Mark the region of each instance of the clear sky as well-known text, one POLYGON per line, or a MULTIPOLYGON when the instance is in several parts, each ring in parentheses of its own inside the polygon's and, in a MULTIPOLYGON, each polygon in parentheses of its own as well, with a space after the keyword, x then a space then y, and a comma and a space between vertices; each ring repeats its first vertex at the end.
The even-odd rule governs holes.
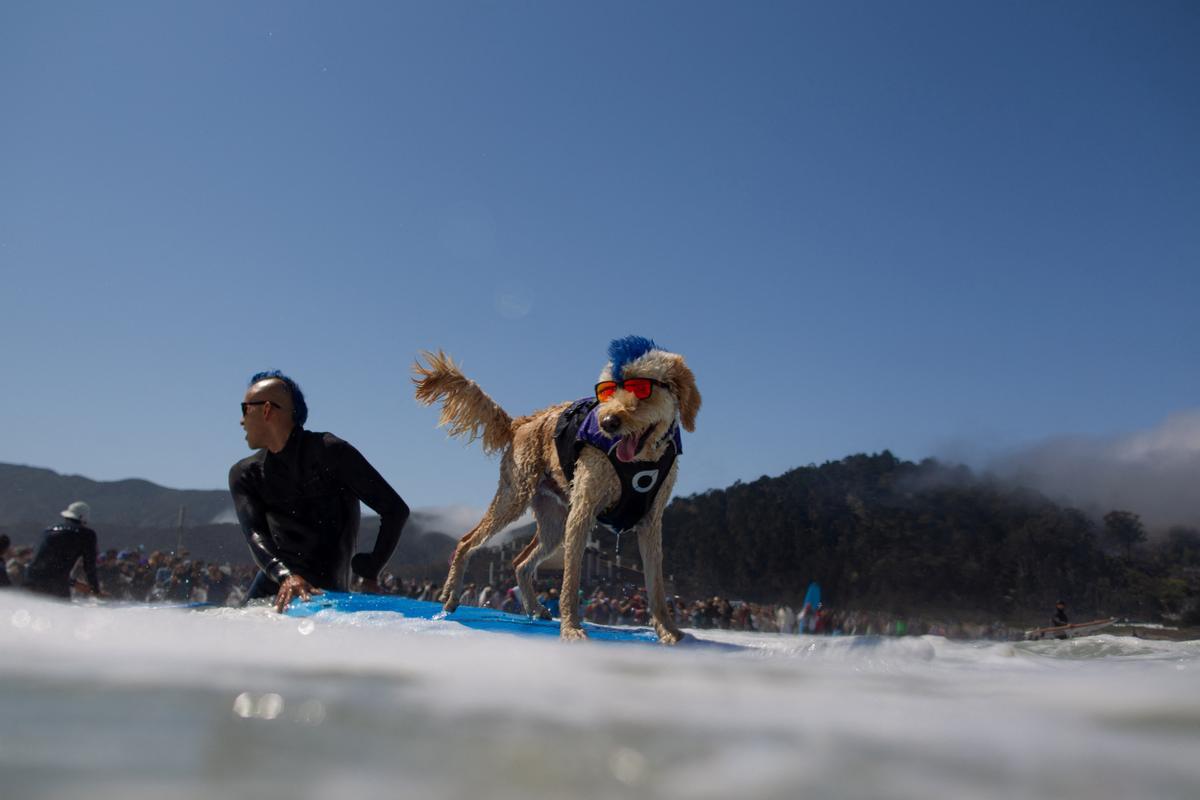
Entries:
POLYGON ((414 507, 487 504, 497 464, 435 428, 437 412, 413 401, 409 367, 419 349, 444 348, 513 415, 589 394, 611 339, 635 332, 686 355, 704 396, 696 432, 686 437, 679 492, 690 493, 884 447, 905 458, 998 452, 1066 435, 1113 437, 1146 430, 1197 408, 1200 395, 1200 6, 1193 2, 613 2, 3 2, 0 19, 0 459, 106 480, 138 476, 175 488, 224 488, 229 465, 246 454, 237 407, 250 373, 275 367, 291 374, 308 394, 311 430, 330 430, 357 445, 414 507))

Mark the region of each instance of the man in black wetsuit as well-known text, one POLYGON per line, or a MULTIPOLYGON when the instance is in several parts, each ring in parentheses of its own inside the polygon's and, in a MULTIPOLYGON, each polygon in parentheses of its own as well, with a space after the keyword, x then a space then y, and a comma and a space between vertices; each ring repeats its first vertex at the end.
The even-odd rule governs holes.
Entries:
POLYGON ((259 451, 233 465, 228 479, 236 513, 260 572, 251 586, 246 599, 275 595, 275 609, 281 613, 295 596, 307 600, 321 589, 348 591, 351 570, 372 584, 393 553, 410 511, 404 501, 353 446, 330 433, 304 431, 308 407, 296 382, 276 371, 254 375, 241 405, 243 426, 249 448, 259 451), (360 500, 380 515, 379 531, 372 553, 354 553, 360 518, 360 500))
POLYGON ((46 529, 33 560, 27 569, 25 587, 33 591, 70 600, 72 586, 71 573, 77 561, 82 559, 90 590, 98 596, 101 592, 96 570, 97 550, 97 537, 95 531, 85 525, 91 513, 87 503, 79 501, 70 504, 61 514, 63 521, 46 529))
POLYGON ((8 575, 7 568, 8 551, 11 545, 10 537, 6 534, 0 534, 0 588, 7 588, 11 586, 11 582, 8 575))

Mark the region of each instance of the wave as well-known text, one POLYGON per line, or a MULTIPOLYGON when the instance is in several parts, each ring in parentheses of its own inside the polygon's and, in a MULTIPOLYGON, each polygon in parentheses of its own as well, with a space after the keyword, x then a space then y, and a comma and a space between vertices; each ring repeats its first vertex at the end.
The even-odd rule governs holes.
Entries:
POLYGON ((53 797, 87 789, 99 797, 252 795, 324 798, 336 792, 419 792, 438 798, 694 798, 830 796, 913 797, 1194 797, 1200 774, 1194 754, 1200 729, 1200 665, 1195 642, 1144 642, 1108 636, 1062 642, 1010 643, 949 641, 940 637, 791 637, 718 631, 697 631, 697 639, 735 648, 573 645, 505 636, 386 613, 283 618, 264 608, 203 610, 65 605, 11 593, 0 593, 0 756, 7 797, 53 797))

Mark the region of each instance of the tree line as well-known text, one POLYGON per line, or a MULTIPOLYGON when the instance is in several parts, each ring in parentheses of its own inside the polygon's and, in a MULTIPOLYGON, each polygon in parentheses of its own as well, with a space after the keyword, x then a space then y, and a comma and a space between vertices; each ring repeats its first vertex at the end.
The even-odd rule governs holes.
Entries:
POLYGON ((1200 625, 1200 530, 1177 527, 1150 541, 1138 515, 1126 510, 1112 510, 1100 521, 1075 508, 1061 506, 1033 490, 1010 486, 931 459, 917 463, 902 461, 887 451, 872 455, 864 454, 673 500, 663 516, 664 566, 681 594, 715 594, 761 602, 784 602, 798 606, 810 581, 820 582, 828 602, 839 607, 1041 622, 1060 598, 1066 601, 1076 621, 1102 615, 1176 619, 1200 625))

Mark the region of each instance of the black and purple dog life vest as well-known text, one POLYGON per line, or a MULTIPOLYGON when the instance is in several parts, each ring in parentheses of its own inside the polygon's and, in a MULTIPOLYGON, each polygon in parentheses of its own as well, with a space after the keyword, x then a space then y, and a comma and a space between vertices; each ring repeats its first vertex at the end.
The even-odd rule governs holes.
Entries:
POLYGON ((563 471, 568 481, 572 480, 578 456, 583 446, 592 445, 606 454, 620 481, 621 493, 617 502, 598 516, 598 521, 619 533, 633 529, 648 513, 677 456, 682 453, 681 435, 678 425, 673 423, 668 433, 671 441, 662 457, 656 461, 623 462, 615 456, 615 449, 620 440, 605 435, 599 426, 596 412, 599 402, 594 398, 585 398, 575 402, 560 415, 555 430, 555 445, 563 471))

